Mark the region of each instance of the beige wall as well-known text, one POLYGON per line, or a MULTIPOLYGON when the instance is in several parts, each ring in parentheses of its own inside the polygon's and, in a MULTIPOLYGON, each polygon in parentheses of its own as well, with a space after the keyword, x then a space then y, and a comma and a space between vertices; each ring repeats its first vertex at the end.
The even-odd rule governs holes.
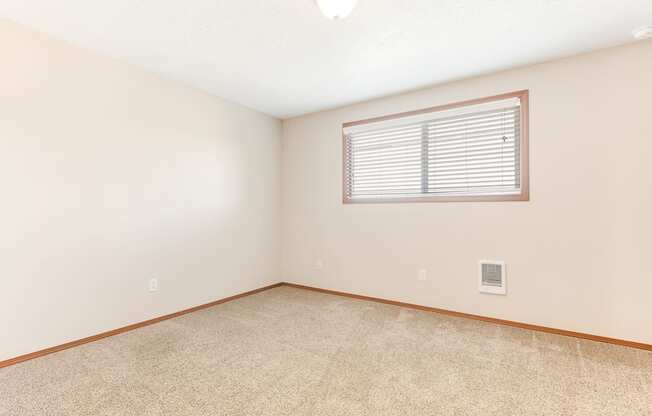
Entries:
POLYGON ((280 121, 163 79, 120 62, 48 38, 5 21, 0 21, 0 306, 0 360, 101 332, 280 281, 280 121), (159 292, 148 293, 147 284, 149 277, 159 278, 159 292))
POLYGON ((652 274, 645 261, 652 246, 652 110, 648 102, 652 87, 652 41, 460 82, 284 121, 282 160, 280 123, 276 120, 116 61, 40 35, 8 22, 0 20, 0 190, 0 360, 140 321, 282 280, 596 334, 652 343, 652 274), (343 205, 341 201, 341 122, 516 90, 531 90, 531 202, 484 203, 343 205), (504 259, 508 265, 508 297, 496 297, 477 293, 477 259, 504 259), (159 292, 147 292, 148 278, 159 278, 159 292), (418 268, 428 268, 428 281, 417 281, 418 268), (282 212, 283 242, 279 241, 282 212))
POLYGON ((287 281, 489 316, 643 342, 652 343, 652 269, 649 262, 652 251, 652 76, 652 41, 632 45, 459 82, 284 121, 283 128, 283 276, 287 281), (341 204, 341 126, 343 122, 512 91, 529 88, 531 95, 531 202, 477 203, 369 204, 349 205, 341 204), (508 295, 504 297, 481 294, 477 292, 477 261, 484 258, 507 261, 508 295), (417 269, 428 268, 428 281, 417 281, 417 269), (316 267, 317 259, 323 260, 323 269, 316 267))

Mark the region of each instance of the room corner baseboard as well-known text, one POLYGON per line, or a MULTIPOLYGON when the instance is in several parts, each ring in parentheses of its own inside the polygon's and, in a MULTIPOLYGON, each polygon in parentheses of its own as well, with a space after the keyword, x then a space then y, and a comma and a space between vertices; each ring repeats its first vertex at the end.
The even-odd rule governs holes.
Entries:
POLYGON ((6 367, 71 348, 150 325, 223 303, 278 287, 284 286, 313 291, 333 295, 386 304, 451 316, 476 320, 501 325, 583 339, 644 350, 652 351, 652 344, 648 344, 571 331, 500 319, 437 308, 374 297, 320 288, 286 282, 280 282, 190 308, 148 320, 136 323, 70 342, 5 360, 0 362, 0 368, 6 367))
POLYGON ((284 282, 280 285, 333 295, 386 304, 424 311, 457 317, 471 319, 501 325, 542 332, 558 335, 583 339, 633 348, 650 351, 652 351, 652 344, 643 343, 618 339, 554 328, 501 319, 448 310, 386 299, 331 290, 313 287, 294 283, 284 282))
POLYGON ((284 283, 278 283, 245 292, 197 306, 151 319, 108 331, 41 350, 5 360, 0 362, 0 368, 6 367, 26 361, 92 342, 105 338, 140 328, 160 322, 223 303, 281 286, 284 283))

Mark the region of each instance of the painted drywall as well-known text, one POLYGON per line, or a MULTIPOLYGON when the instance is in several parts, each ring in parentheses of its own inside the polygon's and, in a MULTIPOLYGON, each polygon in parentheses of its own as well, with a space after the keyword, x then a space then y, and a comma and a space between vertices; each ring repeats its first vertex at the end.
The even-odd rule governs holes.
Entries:
POLYGON ((288 281, 476 314, 643 342, 652 343, 652 273, 649 264, 652 236, 652 110, 649 103, 652 90, 652 40, 561 60, 481 77, 287 120, 283 124, 283 275, 288 281), (342 204, 341 124, 345 122, 518 90, 530 89, 530 123, 531 198, 529 202, 342 204), (478 294, 477 272, 479 259, 505 260, 507 267, 508 296, 478 294), (417 269, 428 269, 427 281, 417 281, 417 269))
POLYGON ((122 63, 44 36, 7 21, 0 21, 0 190, 0 360, 70 341, 280 281, 280 121, 122 63), (159 291, 148 292, 148 278, 159 279, 159 291))

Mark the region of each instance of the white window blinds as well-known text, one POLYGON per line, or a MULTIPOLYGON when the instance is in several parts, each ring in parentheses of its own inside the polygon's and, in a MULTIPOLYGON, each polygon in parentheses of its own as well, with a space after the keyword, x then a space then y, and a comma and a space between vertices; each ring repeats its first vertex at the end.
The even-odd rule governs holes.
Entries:
POLYGON ((522 111, 521 98, 515 97, 473 105, 402 117, 344 128, 344 184, 345 200, 354 201, 385 199, 409 199, 427 197, 476 197, 503 195, 522 195, 521 154, 522 139, 521 118, 522 111))

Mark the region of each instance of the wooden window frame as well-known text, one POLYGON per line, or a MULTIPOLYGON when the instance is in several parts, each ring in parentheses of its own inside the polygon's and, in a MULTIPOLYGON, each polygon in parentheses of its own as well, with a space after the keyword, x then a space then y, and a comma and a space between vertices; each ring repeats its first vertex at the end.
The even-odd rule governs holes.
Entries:
POLYGON ((515 201, 530 201, 529 182, 529 90, 520 90, 512 92, 476 99, 462 101, 411 111, 343 123, 342 128, 342 192, 344 204, 389 203, 436 202, 492 202, 515 201), (436 112, 508 99, 517 97, 520 101, 520 151, 519 155, 520 181, 521 186, 520 193, 514 194, 442 196, 431 195, 414 197, 385 197, 363 198, 350 198, 347 193, 347 171, 346 167, 347 157, 347 140, 344 130, 350 127, 436 112))

